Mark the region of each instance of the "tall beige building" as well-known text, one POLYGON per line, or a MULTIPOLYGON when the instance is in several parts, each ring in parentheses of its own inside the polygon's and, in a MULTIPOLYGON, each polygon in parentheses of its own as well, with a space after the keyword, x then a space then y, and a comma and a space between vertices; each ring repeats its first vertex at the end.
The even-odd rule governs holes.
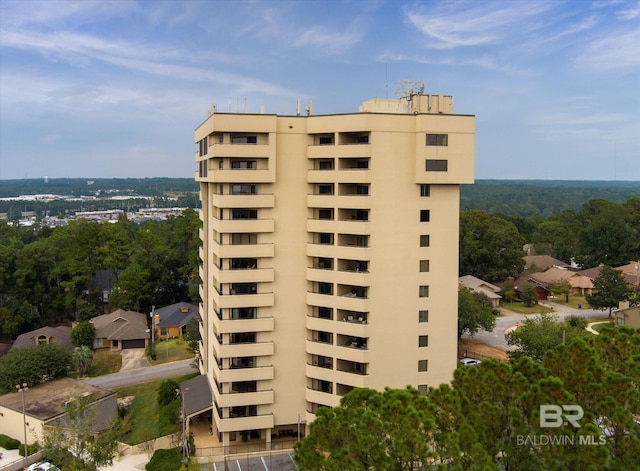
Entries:
POLYGON ((272 435, 296 433, 299 423, 312 422, 319 407, 338 405, 341 397, 355 387, 402 388, 411 385, 421 390, 450 381, 456 365, 459 196, 459 184, 474 182, 474 116, 453 114, 451 97, 418 93, 399 99, 376 99, 363 103, 357 113, 325 115, 289 116, 213 112, 195 131, 199 169, 195 177, 200 184, 202 230, 201 307, 202 323, 201 371, 207 374, 213 393, 214 430, 226 445, 241 437, 243 430, 270 441, 272 435))

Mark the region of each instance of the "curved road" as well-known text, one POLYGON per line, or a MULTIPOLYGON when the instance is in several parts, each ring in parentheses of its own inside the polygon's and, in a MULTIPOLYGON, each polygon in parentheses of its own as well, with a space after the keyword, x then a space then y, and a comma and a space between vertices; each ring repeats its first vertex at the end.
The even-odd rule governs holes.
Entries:
MULTIPOLYGON (((530 317, 534 314, 524 315, 502 309, 503 314, 496 319, 496 326, 492 332, 480 331, 472 338, 478 341, 498 348, 504 351, 508 351, 513 348, 507 345, 505 337, 505 333, 509 328, 516 327, 516 323, 521 323, 528 317, 530 317)), ((565 320, 567 316, 576 315, 588 319, 602 318, 608 316, 608 311, 604 311, 587 309, 575 309, 554 303, 541 303, 541 305, 552 308, 556 311, 552 314, 557 316, 561 320, 565 320)), ((462 338, 470 338, 466 333, 462 338)))
POLYGON ((193 366, 194 360, 191 359, 140 368, 82 380, 86 383, 105 388, 110 389, 162 379, 169 378, 192 373, 199 371, 193 366))

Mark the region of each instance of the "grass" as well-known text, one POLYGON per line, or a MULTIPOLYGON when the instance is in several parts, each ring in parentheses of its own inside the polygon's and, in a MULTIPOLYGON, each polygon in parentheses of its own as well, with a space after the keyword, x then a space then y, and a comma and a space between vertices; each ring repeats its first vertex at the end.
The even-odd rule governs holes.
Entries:
POLYGON ((120 353, 114 352, 107 350, 98 350, 94 352, 94 358, 92 366, 88 374, 91 377, 99 376, 114 373, 120 370, 122 363, 122 358, 120 353))
POLYGON ((521 314, 533 314, 550 313, 554 312, 553 309, 537 304, 530 307, 526 307, 523 303, 503 303, 502 307, 507 310, 521 314))
POLYGON ((586 301, 585 296, 570 296, 567 303, 565 296, 561 295, 548 299, 550 301, 576 309, 579 309, 579 306, 582 306, 582 309, 589 309, 590 307, 586 301))
MULTIPOLYGON (((141 443, 161 436, 160 417, 160 409, 157 399, 157 390, 164 379, 150 382, 128 386, 115 389, 119 397, 134 396, 135 398, 130 407, 128 413, 132 420, 132 428, 129 434, 125 437, 124 442, 130 445, 141 443)), ((197 375, 197 373, 180 376, 173 379, 179 383, 197 375)), ((176 422, 174 431, 180 431, 180 424, 176 422)))
POLYGON ((612 322, 608 322, 611 321, 608 317, 604 317, 606 318, 590 320, 590 324, 592 322, 602 322, 604 323, 594 325, 593 324, 592 329, 598 332, 601 332, 604 328, 608 327, 613 326, 612 322))
POLYGON ((156 341, 155 345, 156 355, 156 360, 148 359, 151 365, 155 365, 170 362, 194 358, 194 354, 188 351, 186 342, 181 339, 168 339, 170 340, 156 341))

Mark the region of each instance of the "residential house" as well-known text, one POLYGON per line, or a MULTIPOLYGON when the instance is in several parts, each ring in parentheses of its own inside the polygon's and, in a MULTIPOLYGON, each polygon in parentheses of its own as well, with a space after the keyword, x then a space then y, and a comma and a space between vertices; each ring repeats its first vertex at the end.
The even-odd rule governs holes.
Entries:
POLYGON ((620 306, 618 310, 614 312, 615 321, 615 325, 619 326, 624 325, 633 328, 640 329, 640 306, 631 307, 628 301, 620 302, 620 306))
POLYGON ((629 264, 617 267, 615 269, 622 272, 624 276, 626 282, 633 287, 637 289, 640 285, 640 261, 633 261, 629 263, 629 264))
POLYGON ((535 285, 539 294, 538 300, 546 300, 550 292, 549 285, 556 281, 567 280, 571 286, 571 290, 570 295, 580 295, 584 296, 592 293, 594 286, 591 278, 580 273, 569 270, 556 267, 553 267, 543 272, 533 273, 519 277, 517 282, 522 286, 522 280, 527 281, 535 285))
POLYGON ((192 319, 200 319, 200 315, 196 306, 185 302, 181 302, 157 309, 154 312, 155 339, 181 338, 185 332, 188 322, 192 319))
POLYGON ((113 391, 95 386, 70 378, 64 378, 33 386, 29 385, 24 392, 18 391, 0 396, 0 433, 24 443, 24 432, 23 419, 27 422, 26 432, 28 444, 32 444, 36 441, 42 442, 41 435, 43 426, 52 425, 65 425, 68 404, 80 397, 89 397, 89 407, 93 410, 92 431, 99 433, 107 429, 117 414, 117 394, 113 391))
POLYGON ((471 275, 466 275, 459 278, 459 288, 464 287, 473 291, 484 294, 491 300, 492 307, 497 308, 499 307, 501 298, 503 297, 498 294, 501 290, 501 288, 495 285, 489 283, 471 275))
POLYGON ((94 342, 94 348, 109 348, 112 350, 119 350, 133 348, 145 348, 149 345, 150 331, 147 322, 147 316, 141 313, 119 309, 111 313, 95 317, 91 319, 96 331, 94 342))
POLYGON ((538 271, 543 271, 553 267, 567 268, 570 266, 562 261, 548 255, 528 255, 523 257, 525 261, 525 265, 524 270, 528 272, 531 268, 536 269, 536 267, 538 271))
POLYGON ((13 343, 9 351, 11 351, 33 345, 42 344, 57 344, 70 350, 73 349, 71 338, 71 327, 65 326, 52 327, 46 326, 20 335, 19 335, 13 343))

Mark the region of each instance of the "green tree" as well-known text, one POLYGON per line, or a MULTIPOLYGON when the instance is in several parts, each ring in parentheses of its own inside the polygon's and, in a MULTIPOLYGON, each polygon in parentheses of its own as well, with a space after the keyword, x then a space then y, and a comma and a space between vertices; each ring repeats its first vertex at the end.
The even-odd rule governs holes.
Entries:
POLYGON ((515 346, 517 349, 508 353, 511 358, 519 358, 525 356, 530 358, 538 362, 542 360, 547 352, 554 349, 563 344, 571 341, 572 339, 581 335, 585 335, 585 331, 579 327, 573 327, 568 323, 558 321, 557 316, 548 313, 544 313, 534 317, 528 317, 521 323, 519 327, 506 333, 505 336, 508 345, 515 346))
POLYGON ((522 249, 524 241, 514 224, 500 217, 490 215, 482 211, 474 210, 470 211, 462 211, 460 217, 460 240, 459 244, 460 256, 460 275, 471 274, 477 277, 491 281, 501 280, 510 276, 515 277, 519 275, 524 266, 524 253, 522 249))
POLYGON ((355 389, 343 396, 339 407, 319 409, 307 437, 295 444, 295 460, 300 468, 311 471, 315 470, 338 471, 375 469, 380 470, 410 470, 417 463, 431 463, 435 458, 432 446, 428 438, 434 430, 433 410, 428 398, 422 395, 416 389, 408 388, 404 390, 386 389, 382 392, 366 389, 355 389))
POLYGON ((83 321, 87 321, 100 314, 100 310, 97 304, 93 302, 80 298, 78 298, 76 302, 76 321, 80 322, 83 321))
POLYGON ((77 374, 80 376, 84 376, 90 369, 93 363, 94 356, 92 351, 86 344, 81 346, 75 346, 73 353, 73 362, 75 366, 77 374))
POLYGON ((6 307, 0 306, 0 334, 1 334, 11 339, 17 334, 24 320, 18 315, 12 314, 10 310, 6 307))
POLYGON ((69 466, 69 461, 73 462, 70 467, 79 466, 79 469, 93 469, 113 465, 113 459, 117 452, 118 444, 129 428, 128 422, 122 420, 116 415, 109 426, 99 433, 97 429, 97 415, 95 403, 91 403, 91 396, 85 396, 77 394, 68 401, 64 416, 43 428, 42 434, 43 452, 45 456, 52 457, 59 463, 69 466), (73 457, 70 461, 68 455, 69 451, 73 457))
POLYGON ((559 280, 553 280, 548 283, 548 287, 551 292, 555 295, 564 295, 566 303, 568 303, 570 294, 572 289, 572 287, 568 279, 561 279, 559 280))
POLYGON ((57 344, 39 344, 14 350, 0 358, 0 391, 5 392, 15 391, 15 384, 21 384, 26 382, 30 387, 56 378, 65 377, 73 370, 72 356, 70 351, 57 344))
POLYGON ((71 340, 74 347, 80 347, 85 346, 92 349, 95 336, 95 327, 90 321, 86 320, 80 322, 74 326, 71 332, 71 340))
POLYGON ((589 305, 595 309, 603 310, 608 309, 610 319, 612 316, 612 309, 618 307, 620 301, 628 299, 632 292, 631 288, 626 282, 622 273, 608 266, 603 266, 599 275, 593 280, 594 289, 594 293, 586 296, 586 300, 589 305))
POLYGON ((488 331, 493 331, 496 321, 496 312, 492 307, 490 301, 487 296, 482 293, 476 293, 466 289, 460 289, 458 292, 458 341, 466 333, 472 337, 481 329, 488 331))
POLYGON ((523 303, 525 307, 530 307, 537 303, 537 296, 534 287, 529 283, 525 283, 520 292, 520 298, 523 303))
POLYGON ((183 336, 184 341, 187 343, 187 347, 188 351, 198 356, 200 351, 199 346, 201 340, 200 329, 200 322, 197 318, 193 318, 189 320, 186 326, 185 332, 183 336))

